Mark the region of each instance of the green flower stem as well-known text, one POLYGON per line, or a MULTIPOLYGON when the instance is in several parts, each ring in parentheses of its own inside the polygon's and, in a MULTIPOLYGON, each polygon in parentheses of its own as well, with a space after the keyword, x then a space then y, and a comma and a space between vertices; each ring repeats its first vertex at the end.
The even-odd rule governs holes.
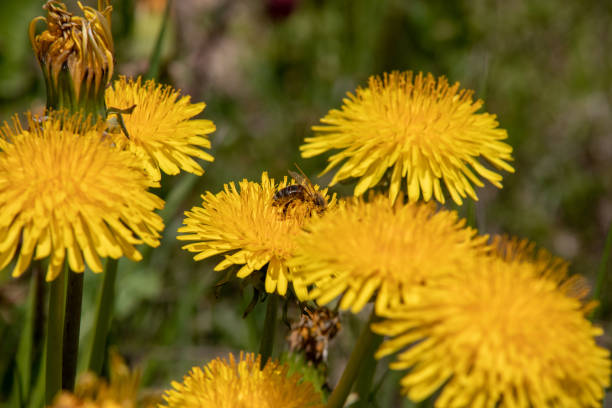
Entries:
POLYGON ((71 271, 68 272, 68 284, 66 301, 63 345, 62 389, 73 391, 74 389, 77 367, 77 362, 79 339, 81 316, 83 289, 83 272, 79 273, 71 271))
POLYGON ((327 402, 326 408, 342 408, 349 394, 353 384, 358 376, 363 362, 373 358, 373 354, 375 349, 374 345, 378 336, 370 330, 370 325, 375 319, 375 314, 373 309, 367 324, 363 328, 361 333, 352 351, 348 362, 341 377, 339 382, 333 391, 327 402))
MULTIPOLYGON (((370 399, 372 388, 373 379, 376 371, 377 361, 374 357, 375 352, 383 341, 383 337, 374 333, 374 338, 369 345, 368 349, 365 351, 357 379, 355 385, 356 390, 359 396, 359 399, 354 408, 365 408, 371 406, 370 399)), ((367 323, 369 328, 371 321, 367 323)))
POLYGON ((607 299, 603 299, 604 288, 606 280, 609 258, 612 251, 612 222, 608 231, 600 264, 598 270, 596 282, 593 293, 593 298, 601 303, 599 307, 591 313, 591 319, 595 319, 599 314, 607 299))
POLYGON ((259 354, 261 355, 261 362, 260 369, 264 367, 267 361, 271 356, 273 348, 275 335, 278 307, 277 308, 278 300, 278 296, 275 294, 269 294, 267 299, 266 312, 262 336, 261 338, 259 354))
POLYGON ((102 287, 98 299, 95 320, 94 331, 89 356, 89 360, 88 369, 100 376, 106 353, 106 343, 107 337, 110 327, 114 305, 118 260, 107 258, 102 287))
POLYGON ((66 279, 67 271, 65 270, 60 273, 56 279, 50 282, 50 288, 46 343, 45 393, 45 397, 46 405, 50 405, 62 386, 62 349, 63 329, 65 305, 66 291, 66 279))

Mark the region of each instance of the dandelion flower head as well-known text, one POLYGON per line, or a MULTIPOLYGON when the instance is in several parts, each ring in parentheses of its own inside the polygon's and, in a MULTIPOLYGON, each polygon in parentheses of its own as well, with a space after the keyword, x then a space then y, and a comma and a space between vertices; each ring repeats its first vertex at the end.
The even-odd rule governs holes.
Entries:
POLYGON ((0 134, 0 263, 0 269, 6 267, 17 253, 13 276, 21 276, 33 259, 50 258, 46 279, 51 280, 58 276, 66 259, 70 269, 76 272, 83 272, 86 263, 93 272, 102 272, 100 257, 118 258, 124 256, 136 261, 142 258, 135 245, 144 243, 151 246, 159 245, 160 232, 163 228, 163 221, 154 211, 163 207, 163 200, 146 190, 157 185, 142 171, 140 163, 131 153, 119 151, 103 138, 100 127, 93 126, 83 130, 83 124, 79 118, 56 114, 41 122, 28 116, 28 130, 24 130, 16 116, 12 127, 5 123, 0 134))
POLYGON ((295 253, 291 263, 294 268, 296 278, 300 278, 307 285, 315 285, 308 295, 322 305, 327 304, 341 294, 340 308, 359 312, 372 297, 376 296, 376 313, 382 312, 386 307, 400 303, 418 294, 419 289, 428 285, 438 277, 451 273, 460 273, 470 268, 478 257, 487 253, 486 236, 478 237, 476 230, 465 227, 465 220, 460 220, 455 212, 443 210, 437 212, 434 205, 415 203, 392 205, 387 197, 379 195, 367 202, 361 199, 351 200, 307 224, 304 231, 298 236, 295 253))
POLYGON ((315 390, 312 383, 302 380, 299 374, 288 375, 288 366, 272 361, 268 361, 263 369, 260 369, 260 356, 241 353, 238 362, 231 353, 228 360, 218 358, 212 361, 202 369, 198 367, 194 367, 181 383, 172 382, 173 389, 166 391, 164 398, 168 408, 195 408, 204 407, 227 408, 322 408, 323 404, 320 396, 315 390))
POLYGON ((192 118, 204 111, 205 103, 190 103, 190 96, 183 96, 171 87, 158 84, 151 80, 142 83, 141 77, 133 81, 122 77, 106 90, 106 103, 110 110, 114 109, 126 112, 121 114, 128 137, 117 129, 116 142, 137 154, 143 161, 144 167, 154 180, 161 180, 161 171, 170 175, 176 175, 182 170, 201 176, 205 172, 195 159, 199 159, 212 162, 215 158, 203 149, 210 149, 211 143, 207 136, 215 130, 215 125, 209 120, 192 118))
POLYGON ((512 148, 501 140, 508 138, 506 131, 498 127, 496 116, 488 113, 475 113, 484 105, 482 100, 473 101, 471 90, 459 90, 459 82, 451 86, 444 77, 435 78, 430 74, 408 72, 384 74, 383 78, 371 76, 367 88, 358 88, 353 96, 350 92, 344 100, 341 110, 333 109, 321 121, 322 125, 314 126, 315 136, 306 138, 305 144, 300 147, 303 157, 312 157, 330 150, 341 150, 327 159, 329 163, 324 173, 340 165, 329 186, 348 178, 359 178, 354 191, 356 197, 380 183, 385 173, 389 172, 389 195, 393 202, 401 190, 402 180, 406 179, 406 188, 410 201, 417 201, 421 195, 426 202, 433 197, 442 204, 446 201, 441 186, 442 181, 452 198, 459 205, 466 196, 478 200, 472 185, 483 187, 482 177, 501 189, 502 176, 482 164, 482 158, 498 169, 514 172, 510 165, 512 148))
POLYGON ((86 372, 79 375, 74 394, 67 391, 64 391, 56 397, 51 408, 134 408, 139 406, 138 390, 140 385, 140 370, 130 370, 122 357, 111 349, 110 358, 110 382, 103 378, 97 376, 91 372, 86 372))
MULTIPOLYGON (((240 278, 244 278, 267 265, 265 288, 268 293, 278 292, 281 296, 285 294, 288 286, 289 278, 287 262, 293 252, 295 237, 305 222, 313 212, 310 203, 296 200, 287 208, 275 206, 273 200, 275 193, 289 185, 286 178, 278 184, 264 172, 259 183, 244 180, 237 185, 231 183, 225 186, 223 191, 216 194, 209 192, 202 196, 203 202, 201 207, 195 207, 186 213, 185 225, 179 229, 178 240, 196 241, 186 245, 182 248, 195 253, 194 260, 200 260, 219 254, 225 254, 225 258, 215 266, 215 271, 221 271, 233 265, 242 266, 236 275, 240 278)), ((292 285, 299 297, 305 296, 303 289, 295 280, 292 285)), ((326 190, 319 192, 327 199, 326 190)), ((329 205, 333 207, 333 198, 329 205)))
POLYGON ((400 306, 389 311, 386 320, 372 325, 374 332, 390 337, 377 352, 377 359, 405 348, 389 366, 393 369, 410 369, 400 383, 404 392, 414 401, 421 401, 441 388, 436 407, 564 407, 600 407, 605 389, 609 385, 610 371, 609 352, 596 344, 595 338, 603 332, 586 319, 581 300, 573 296, 572 280, 550 279, 563 273, 555 269, 559 264, 549 263, 548 270, 542 269, 543 263, 529 262, 527 255, 518 255, 522 262, 510 262, 495 256, 482 260, 482 264, 469 273, 450 277, 427 291, 417 304, 400 306))
POLYGON ((70 393, 66 391, 64 391, 54 399, 53 404, 49 407, 54 408, 132 408, 132 406, 125 406, 120 404, 116 401, 111 399, 106 399, 94 401, 87 400, 83 400, 70 393))
POLYGON ((492 241, 493 255, 498 257, 508 263, 512 264, 516 267, 527 264, 535 276, 552 281, 554 283, 561 286, 563 291, 573 298, 580 299, 583 303, 583 310, 585 314, 597 307, 597 301, 587 299, 590 289, 587 279, 580 274, 569 275, 569 262, 562 258, 553 255, 547 250, 540 248, 536 250, 536 246, 534 242, 516 237, 501 235, 494 235, 492 241))

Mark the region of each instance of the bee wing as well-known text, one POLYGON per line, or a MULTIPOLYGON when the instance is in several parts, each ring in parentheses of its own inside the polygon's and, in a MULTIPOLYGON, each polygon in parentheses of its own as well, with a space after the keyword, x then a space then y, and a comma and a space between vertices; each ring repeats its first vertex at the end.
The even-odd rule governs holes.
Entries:
POLYGON ((317 197, 318 193, 314 187, 313 183, 311 181, 305 174, 299 166, 295 163, 294 164, 301 174, 298 174, 294 172, 290 171, 289 172, 296 181, 305 187, 307 191, 312 197, 317 197))
POLYGON ((300 171, 301 175, 293 171, 289 170, 289 173, 297 183, 303 186, 310 197, 314 200, 318 197, 321 197, 321 200, 325 200, 317 190, 308 177, 296 163, 294 163, 296 168, 300 171))
POLYGON ((306 184, 305 179, 303 176, 290 170, 288 172, 289 174, 296 182, 297 183, 301 185, 305 185, 306 184))

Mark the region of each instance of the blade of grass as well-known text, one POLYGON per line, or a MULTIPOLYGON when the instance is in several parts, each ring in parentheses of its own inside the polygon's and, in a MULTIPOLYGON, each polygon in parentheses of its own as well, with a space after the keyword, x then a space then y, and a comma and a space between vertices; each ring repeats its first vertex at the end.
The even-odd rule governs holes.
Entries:
POLYGON ((278 296, 273 293, 268 295, 265 318, 259 352, 261 356, 261 370, 263 368, 272 354, 275 336, 277 318, 278 308, 278 296))
POLYGON ((369 319, 364 326, 358 338, 352 351, 347 364, 338 383, 334 389, 327 402, 326 408, 342 408, 361 369, 362 363, 367 358, 366 353, 375 349, 372 346, 377 337, 370 329, 370 324, 374 321, 375 317, 373 309, 369 319))
POLYGON ((200 179, 200 176, 192 174, 183 174, 166 197, 166 202, 163 209, 160 211, 160 215, 167 224, 171 218, 175 216, 179 208, 185 200, 186 197, 190 194, 194 187, 200 179))
MULTIPOLYGON (((170 252, 174 246, 166 244, 176 242, 176 231, 169 233, 168 227, 175 216, 178 210, 185 200, 193 190, 194 187, 201 177, 193 174, 182 174, 177 182, 169 192, 166 198, 164 207, 159 213, 163 220, 166 227, 166 233, 163 234, 162 243, 159 247, 155 248, 154 256, 160 259, 165 260, 170 259, 170 252)), ((139 248, 142 254, 144 263, 148 263, 153 253, 153 246, 144 245, 139 248)), ((124 265, 128 268, 135 263, 124 265)))
POLYGON ((31 393, 29 396, 27 408, 39 408, 44 406, 45 392, 45 384, 46 362, 46 350, 43 350, 41 362, 40 367, 37 378, 31 393))
POLYGON ((102 285, 98 299, 94 326, 88 361, 88 369, 98 375, 100 375, 106 354, 106 340, 110 327, 115 301, 115 291, 118 263, 117 259, 107 258, 102 285))
POLYGON ((167 0, 164 12, 162 23, 160 27, 154 48, 149 61, 149 67, 147 72, 145 76, 146 79, 153 79, 157 78, 159 74, 161 54, 161 50, 163 42, 167 28, 171 7, 172 0, 167 0))
POLYGON ((32 269, 32 273, 26 313, 24 320, 25 321, 20 338, 16 358, 17 369, 16 372, 16 379, 12 395, 13 400, 18 397, 19 406, 24 406, 27 399, 30 394, 32 369, 34 349, 34 320, 36 317, 36 305, 40 290, 43 290, 40 280, 36 278, 40 268, 37 262, 32 269))

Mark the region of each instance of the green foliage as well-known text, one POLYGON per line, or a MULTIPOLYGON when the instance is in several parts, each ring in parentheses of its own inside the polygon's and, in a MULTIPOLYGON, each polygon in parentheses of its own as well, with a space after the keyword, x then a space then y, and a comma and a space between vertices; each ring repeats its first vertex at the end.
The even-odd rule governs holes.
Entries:
POLYGON ((305 359, 302 353, 285 352, 280 356, 279 360, 290 367, 288 374, 290 376, 296 373, 300 374, 305 382, 306 381, 312 383, 314 387, 321 395, 324 401, 328 398, 328 392, 327 390, 329 386, 326 383, 326 371, 323 366, 317 368, 307 361, 305 359))

